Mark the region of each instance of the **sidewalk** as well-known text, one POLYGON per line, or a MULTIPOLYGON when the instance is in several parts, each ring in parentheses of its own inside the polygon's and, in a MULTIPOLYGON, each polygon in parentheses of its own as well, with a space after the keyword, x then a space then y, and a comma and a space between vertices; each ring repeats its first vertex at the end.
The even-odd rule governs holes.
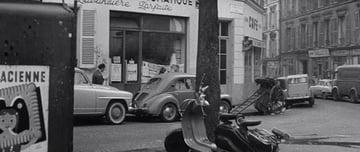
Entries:
MULTIPOLYGON (((280 146, 280 152, 315 152, 313 151, 320 152, 358 152, 360 151, 360 147, 356 148, 343 147, 335 146, 315 145, 301 145, 287 144, 283 144, 281 145, 280 146)), ((120 151, 123 152, 166 152, 164 148, 165 147, 157 147, 159 148, 140 149, 125 151, 120 151)))

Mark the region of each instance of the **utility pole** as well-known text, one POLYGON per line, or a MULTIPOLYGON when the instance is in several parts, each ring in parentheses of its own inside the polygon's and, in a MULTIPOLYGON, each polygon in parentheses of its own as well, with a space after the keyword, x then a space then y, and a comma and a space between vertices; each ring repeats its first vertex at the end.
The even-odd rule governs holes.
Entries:
POLYGON ((219 63, 218 54, 219 42, 218 37, 219 33, 218 26, 218 15, 217 0, 200 0, 199 13, 199 29, 198 46, 197 67, 197 71, 196 73, 197 77, 197 81, 196 88, 198 89, 199 84, 204 74, 205 74, 204 85, 210 86, 206 91, 206 98, 209 102, 210 106, 206 107, 205 110, 206 115, 205 119, 205 123, 207 131, 208 138, 213 142, 215 138, 214 132, 217 125, 219 121, 218 115, 219 109, 220 93, 219 78, 219 63))

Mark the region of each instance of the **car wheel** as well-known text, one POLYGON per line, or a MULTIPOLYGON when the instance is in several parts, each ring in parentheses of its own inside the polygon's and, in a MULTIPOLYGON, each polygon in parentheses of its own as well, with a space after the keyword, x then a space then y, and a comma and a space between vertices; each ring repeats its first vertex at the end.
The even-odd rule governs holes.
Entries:
POLYGON ((350 93, 350 101, 354 103, 357 103, 358 101, 358 97, 354 90, 353 89, 350 93))
POLYGON ((337 89, 333 89, 332 92, 333 100, 335 101, 339 101, 340 99, 340 95, 339 97, 338 90, 337 89))
POLYGON ((107 110, 106 111, 106 120, 111 124, 116 124, 116 125, 120 124, 124 121, 126 113, 126 110, 124 105, 118 102, 111 102, 108 106, 107 110))
POLYGON ((160 115, 161 120, 167 122, 171 122, 176 120, 178 115, 178 110, 176 105, 172 103, 169 103, 165 104, 162 108, 160 115))
POLYGON ((222 113, 229 113, 231 109, 231 108, 230 104, 226 101, 225 100, 221 100, 220 103, 219 108, 219 112, 222 113))
POLYGON ((308 104, 310 108, 311 107, 314 105, 315 101, 315 99, 314 98, 310 98, 308 102, 310 103, 308 104))
POLYGON ((324 91, 322 94, 322 99, 326 100, 326 93, 324 91))

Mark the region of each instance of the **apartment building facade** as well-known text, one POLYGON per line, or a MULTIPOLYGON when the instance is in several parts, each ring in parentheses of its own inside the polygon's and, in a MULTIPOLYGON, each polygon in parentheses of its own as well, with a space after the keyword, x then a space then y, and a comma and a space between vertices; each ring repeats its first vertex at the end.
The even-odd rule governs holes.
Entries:
POLYGON ((265 0, 265 4, 264 6, 265 10, 264 21, 263 32, 264 30, 263 36, 263 40, 265 44, 266 48, 264 53, 262 54, 264 55, 263 62, 263 76, 270 77, 275 77, 279 76, 280 72, 279 62, 280 38, 280 9, 279 0, 265 0))
POLYGON ((280 2, 281 8, 281 58, 281 74, 284 75, 305 73, 312 77, 320 79, 333 77, 334 69, 338 66, 346 64, 360 64, 360 25, 359 20, 360 2, 357 0, 284 0, 280 2))

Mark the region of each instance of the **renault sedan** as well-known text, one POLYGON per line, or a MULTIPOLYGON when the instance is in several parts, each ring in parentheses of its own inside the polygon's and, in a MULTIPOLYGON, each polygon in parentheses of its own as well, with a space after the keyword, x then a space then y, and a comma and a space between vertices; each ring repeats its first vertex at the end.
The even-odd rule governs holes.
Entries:
POLYGON ((101 85, 93 84, 91 82, 84 72, 80 69, 76 68, 75 70, 74 87, 74 113, 73 111, 74 116, 104 116, 109 124, 121 124, 124 120, 133 96, 131 92, 119 90, 119 89, 109 86, 105 86, 101 85))

